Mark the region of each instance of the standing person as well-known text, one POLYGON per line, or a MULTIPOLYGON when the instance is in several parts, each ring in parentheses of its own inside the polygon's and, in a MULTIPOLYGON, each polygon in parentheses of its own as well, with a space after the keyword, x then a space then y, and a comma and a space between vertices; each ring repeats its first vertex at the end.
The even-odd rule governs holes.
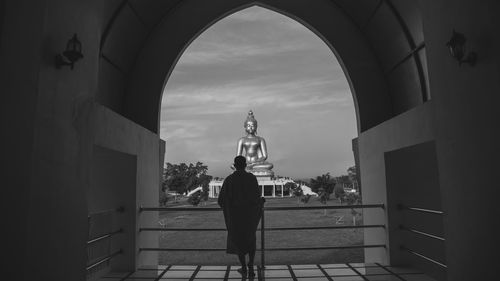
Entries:
POLYGON ((226 252, 230 254, 237 254, 242 267, 237 271, 244 276, 254 277, 255 273, 253 267, 256 248, 256 231, 261 215, 261 207, 263 202, 261 198, 258 183, 256 177, 251 173, 245 172, 246 164, 246 158, 242 156, 237 156, 234 160, 234 166, 236 170, 224 180, 218 199, 218 203, 223 210, 226 227, 228 232, 227 241, 226 252), (247 253, 249 257, 248 264, 245 261, 247 253))

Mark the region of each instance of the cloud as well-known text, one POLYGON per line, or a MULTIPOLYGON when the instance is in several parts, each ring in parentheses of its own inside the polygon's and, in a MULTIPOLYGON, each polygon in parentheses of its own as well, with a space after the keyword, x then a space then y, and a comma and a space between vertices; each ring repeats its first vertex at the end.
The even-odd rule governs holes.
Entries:
POLYGON ((314 51, 305 51, 284 53, 272 55, 264 55, 247 58, 240 57, 241 60, 229 60, 226 62, 220 62, 204 63, 196 65, 187 65, 180 62, 174 70, 165 89, 166 94, 187 86, 193 90, 202 87, 210 87, 233 86, 239 84, 247 84, 251 83, 254 85, 287 83, 293 81, 307 80, 313 78, 317 81, 322 80, 323 84, 328 83, 339 88, 344 88, 348 90, 345 77, 341 68, 335 58, 327 49, 319 53, 314 51))
POLYGON ((204 124, 203 120, 195 120, 197 121, 189 120, 170 120, 161 125, 162 134, 168 139, 181 139, 200 138, 205 134, 208 129, 204 124), (168 131, 166 130, 168 125, 168 131))
POLYGON ((178 62, 179 66, 200 65, 206 65, 230 62, 241 62, 253 57, 262 56, 269 57, 279 54, 306 51, 315 51, 326 46, 323 41, 304 26, 293 19, 272 11, 258 7, 251 7, 231 15, 219 21, 200 35, 186 50, 178 62))
POLYGON ((285 108, 294 109, 320 105, 327 106, 339 106, 352 105, 352 100, 347 89, 341 89, 337 92, 331 89, 331 81, 315 78, 305 78, 301 80, 276 82, 269 82, 265 83, 259 79, 217 86, 200 87, 189 85, 165 93, 162 104, 162 110, 184 111, 189 108, 192 113, 197 115, 230 113, 239 111, 244 108, 246 108, 250 105, 259 107, 268 104, 278 105, 285 108))
POLYGON ((224 63, 230 61, 243 61, 248 58, 260 56, 270 56, 282 53, 295 52, 295 51, 306 50, 308 46, 304 44, 284 45, 277 45, 259 46, 257 45, 251 46, 243 44, 229 44, 210 42, 212 43, 207 43, 193 50, 186 50, 185 54, 180 59, 178 63, 181 65, 189 65, 212 64, 224 63))

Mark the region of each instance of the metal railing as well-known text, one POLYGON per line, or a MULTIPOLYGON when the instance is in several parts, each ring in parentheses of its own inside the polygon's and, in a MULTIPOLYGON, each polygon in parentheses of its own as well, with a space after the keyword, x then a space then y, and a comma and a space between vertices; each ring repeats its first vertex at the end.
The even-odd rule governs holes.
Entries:
POLYGON ((424 213, 434 214, 443 215, 444 213, 443 211, 437 210, 428 209, 416 207, 407 206, 402 204, 398 204, 397 207, 400 210, 409 210, 424 213))
POLYGON ((404 246, 400 246, 400 249, 410 253, 421 258, 433 263, 434 264, 438 265, 443 268, 446 269, 447 267, 447 265, 422 254, 407 248, 404 246))
MULTIPOLYGON (((87 262, 94 261, 86 265, 87 277, 91 274, 100 270, 98 267, 105 264, 118 255, 122 253, 122 249, 116 250, 118 251, 111 252, 111 238, 118 234, 123 233, 123 229, 122 228, 112 231, 108 229, 106 233, 93 237, 92 238, 91 230, 93 222, 96 218, 105 219, 106 224, 104 225, 109 225, 111 229, 114 214, 119 213, 124 213, 124 207, 117 207, 119 208, 103 210, 95 212, 88 214, 88 240, 86 241, 87 249, 87 262), (98 242, 103 242, 107 240, 108 241, 107 245, 103 245, 107 254, 103 255, 103 253, 95 254, 99 247, 95 248, 96 244, 102 248, 98 242)), ((100 252, 104 252, 101 249, 100 252)))
POLYGON ((86 270, 88 271, 104 263, 109 261, 116 256, 122 253, 122 251, 121 249, 109 255, 104 257, 93 263, 89 265, 87 265, 86 270))
POLYGON ((105 239, 110 238, 114 235, 124 232, 123 231, 121 228, 119 230, 111 232, 105 234, 94 238, 87 241, 87 246, 89 245, 105 239))
MULTIPOLYGON (((265 231, 311 230, 328 229, 344 229, 367 228, 385 228, 385 225, 380 224, 376 225, 362 225, 340 226, 319 226, 297 227, 265 227, 265 211, 294 211, 315 210, 320 209, 324 210, 347 209, 357 209, 378 208, 385 209, 384 204, 345 205, 335 206, 318 206, 296 207, 265 207, 263 203, 262 211, 262 215, 260 219, 260 228, 256 229, 261 233, 261 242, 260 249, 256 249, 261 253, 261 267, 264 268, 265 264, 265 251, 290 251, 313 250, 349 249, 370 248, 386 248, 385 244, 361 245, 339 246, 304 247, 265 248, 265 231)), ((140 206, 140 212, 151 211, 205 211, 221 211, 221 208, 173 207, 144 207, 140 206)), ((148 227, 141 227, 138 231, 222 231, 226 231, 226 228, 170 228, 148 227)), ((225 251, 225 248, 139 248, 140 251, 225 251)))
MULTIPOLYGON (((397 207, 399 211, 408 210, 414 212, 433 215, 442 215, 446 214, 443 211, 423 208, 403 205, 404 204, 398 204, 397 207)), ((443 242, 446 242, 445 238, 440 236, 412 228, 407 227, 403 225, 399 225, 399 229, 405 231, 415 234, 421 237, 429 238, 443 242)), ((430 262, 443 268, 443 269, 447 269, 447 265, 434 259, 416 251, 408 248, 404 245, 400 245, 400 249, 420 258, 430 262)))
POLYGON ((90 219, 92 217, 99 215, 110 213, 123 213, 125 209, 123 208, 125 207, 120 207, 113 209, 109 209, 98 211, 88 214, 88 218, 90 219))
POLYGON ((445 241, 445 238, 433 234, 429 234, 429 233, 414 229, 405 227, 406 226, 400 225, 399 228, 406 231, 424 236, 430 238, 441 241, 445 241))

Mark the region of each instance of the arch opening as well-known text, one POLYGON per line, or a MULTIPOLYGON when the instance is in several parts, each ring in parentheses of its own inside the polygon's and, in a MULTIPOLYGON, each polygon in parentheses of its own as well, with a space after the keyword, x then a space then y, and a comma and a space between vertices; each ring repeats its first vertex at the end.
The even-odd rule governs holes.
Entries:
MULTIPOLYGON (((209 166, 209 174, 219 178, 227 176, 231 171, 229 167, 234 156, 237 138, 244 134, 242 125, 249 109, 253 110, 258 121, 258 134, 267 140, 270 160, 275 166, 275 175, 278 180, 272 179, 261 184, 263 195, 269 197, 280 197, 283 187, 274 188, 279 179, 292 178, 298 180, 308 180, 327 173, 334 175, 347 174, 347 169, 353 165, 351 141, 357 134, 352 97, 343 69, 332 53, 331 47, 309 29, 293 19, 260 6, 253 6, 228 15, 208 28, 186 47, 182 56, 177 59, 176 68, 172 71, 164 90, 161 122, 168 125, 160 127, 160 135, 167 140, 166 161, 175 163, 195 163, 199 161, 209 166)), ((351 251, 335 251, 326 255, 340 262, 351 261, 362 261, 362 249, 351 251)), ((321 256, 327 260, 321 251, 310 251, 309 259, 303 263, 319 262, 321 256)), ((327 225, 334 214, 329 211, 320 224, 327 225)), ((312 214, 305 212, 300 215, 304 225, 312 214)), ((297 198, 284 198, 288 204, 296 206, 297 198)), ((356 243, 363 243, 361 231, 354 239, 356 243)), ((337 223, 352 223, 352 218, 342 218, 337 223)), ((176 262, 161 257, 160 262, 171 264, 176 262)), ((316 198, 309 201, 311 205, 320 204, 316 198)), ((282 263, 286 255, 273 258, 282 263)), ((324 244, 332 242, 325 234, 324 244)), ((218 221, 211 217, 203 221, 218 221)), ((176 254, 177 258, 182 258, 183 253, 176 254)), ((271 235, 270 240, 280 239, 271 235)), ((293 255, 296 263, 299 256, 293 255)))
MULTIPOLYGON (((168 82, 181 57, 183 56, 186 51, 193 42, 198 40, 199 37, 209 29, 224 19, 228 18, 245 10, 252 9, 258 9, 265 11, 273 12, 279 15, 290 19, 297 23, 297 28, 301 26, 307 29, 324 43, 334 55, 337 64, 341 67, 343 76, 347 81, 352 98, 354 102, 354 108, 356 116, 356 124, 358 132, 360 132, 359 115, 359 111, 355 91, 347 69, 343 62, 341 57, 329 41, 318 31, 315 28, 299 17, 262 2, 255 2, 253 3, 245 4, 221 15, 201 29, 189 40, 178 54, 168 72, 163 83, 162 94, 160 100, 159 120, 161 120, 161 106, 168 82)), ((160 121, 157 125, 160 126, 160 121)))
MULTIPOLYGON (((253 6, 229 15, 214 25, 190 45, 178 63, 175 73, 165 87, 162 107, 168 110, 161 122, 171 122, 173 134, 168 136, 169 144, 173 141, 182 142, 176 134, 180 133, 193 138, 211 135, 217 141, 205 147, 217 147, 219 143, 226 143, 230 140, 234 142, 231 146, 231 153, 224 157, 230 162, 237 137, 244 133, 241 124, 249 110, 255 110, 258 119, 262 121, 259 132, 262 128, 268 137, 277 140, 274 147, 288 147, 287 143, 279 140, 279 133, 274 129, 289 122, 285 129, 289 131, 294 127, 298 131, 306 132, 311 130, 305 127, 305 122, 315 122, 318 128, 328 129, 329 141, 338 145, 342 142, 347 154, 351 155, 351 139, 357 136, 353 120, 357 120, 352 111, 354 106, 349 93, 350 89, 341 65, 324 42, 308 29, 293 19, 260 6, 253 6), (234 128, 233 136, 218 136, 228 134, 219 128, 234 128), (205 122, 203 126, 192 123, 194 118, 205 122), (208 115, 218 119, 209 124, 208 115), (342 139, 332 135, 343 135, 342 139), (305 119, 299 120, 302 115, 305 119)), ((179 154, 188 155, 190 151, 198 151, 202 149, 174 149, 166 155, 179 154)), ((165 128, 160 128, 160 134, 162 138, 167 135, 165 128)), ((206 159, 215 158, 216 155, 206 152, 206 159)), ((284 135, 283 139, 290 139, 294 136, 290 133, 284 135)), ((192 157, 185 159, 195 163, 197 159, 192 157)), ((323 159, 327 156, 318 154, 317 159, 323 159)), ((305 133, 314 136, 320 131, 305 133)), ((326 143, 311 146, 327 147, 326 143)), ((310 137, 310 142, 320 141, 310 137)), ((332 154, 328 157, 339 159, 332 154)), ((284 158, 283 154, 276 158, 284 158)), ((297 157, 293 162, 301 160, 297 157)))

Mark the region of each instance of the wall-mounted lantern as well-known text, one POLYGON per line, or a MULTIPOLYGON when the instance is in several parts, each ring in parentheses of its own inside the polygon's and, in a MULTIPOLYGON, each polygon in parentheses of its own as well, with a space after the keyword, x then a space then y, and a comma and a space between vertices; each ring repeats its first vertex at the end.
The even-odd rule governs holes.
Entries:
POLYGON ((78 39, 76 33, 75 33, 72 38, 68 40, 65 51, 61 54, 56 55, 55 58, 55 65, 57 69, 59 69, 63 66, 68 65, 72 70, 74 67, 74 63, 80 59, 83 58, 82 49, 82 45, 80 41, 78 39))
POLYGON ((461 33, 457 32, 454 29, 452 37, 446 44, 449 50, 451 56, 459 62, 460 67, 462 63, 468 63, 469 65, 474 66, 476 62, 477 58, 477 54, 474 52, 469 52, 466 56, 466 50, 465 46, 466 40, 465 36, 461 33))

